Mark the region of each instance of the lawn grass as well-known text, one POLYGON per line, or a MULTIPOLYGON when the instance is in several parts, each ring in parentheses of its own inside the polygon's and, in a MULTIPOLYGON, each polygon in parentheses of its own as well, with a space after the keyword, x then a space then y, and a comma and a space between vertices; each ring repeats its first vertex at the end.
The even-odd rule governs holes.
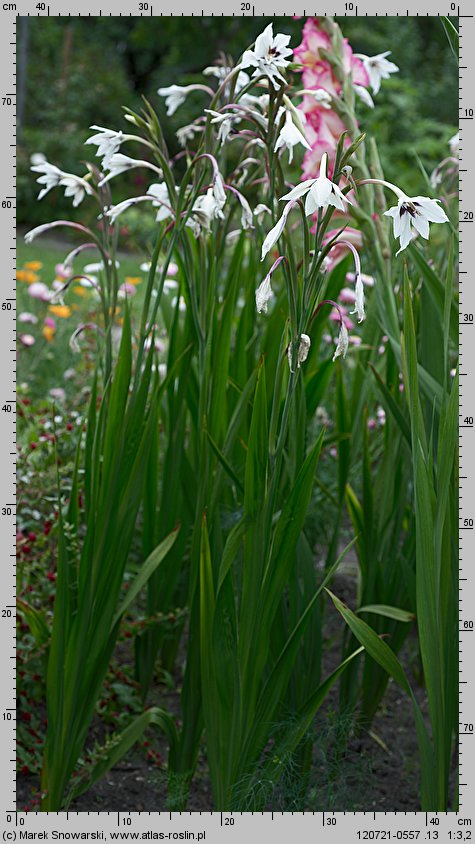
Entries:
MULTIPOLYGON (((35 344, 28 348, 19 340, 18 378, 21 390, 32 398, 48 397, 50 389, 65 389, 67 394, 76 389, 77 383, 71 371, 78 368, 79 355, 70 349, 69 342, 72 334, 81 323, 97 321, 97 301, 92 292, 76 283, 64 293, 64 302, 71 310, 70 316, 64 319, 51 312, 49 304, 31 297, 28 292, 30 286, 20 279, 17 284, 17 321, 19 339, 26 334, 34 337, 35 344), (54 334, 44 334, 44 322, 45 318, 54 319, 55 327, 54 334), (22 322, 21 314, 25 312, 32 313, 39 321, 34 325, 22 322)), ((27 246, 19 236, 17 243, 17 272, 25 269, 25 265, 37 261, 41 266, 33 272, 37 281, 43 282, 50 288, 57 275, 55 267, 62 263, 75 244, 65 241, 63 246, 58 242, 45 243, 37 241, 27 246)), ((140 311, 144 293, 146 274, 139 268, 146 256, 132 255, 121 256, 119 272, 121 283, 129 277, 141 278, 142 282, 136 286, 137 293, 132 302, 132 311, 140 311)), ((98 257, 92 250, 74 260, 74 273, 79 275, 86 265, 97 261, 98 257)))

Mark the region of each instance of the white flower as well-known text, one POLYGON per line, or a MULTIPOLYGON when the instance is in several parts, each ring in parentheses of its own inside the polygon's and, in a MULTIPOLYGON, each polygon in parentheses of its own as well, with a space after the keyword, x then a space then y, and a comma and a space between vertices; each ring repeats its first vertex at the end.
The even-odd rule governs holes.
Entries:
POLYGON ((83 271, 88 274, 91 273, 99 273, 104 271, 104 263, 101 261, 99 262, 90 263, 84 266, 83 271))
POLYGON ((345 359, 348 349, 348 345, 349 341, 347 329, 343 319, 340 319, 339 335, 335 352, 333 356, 333 361, 334 361, 341 356, 345 359))
POLYGON ((233 191, 237 197, 240 203, 241 207, 241 225, 243 230, 248 230, 254 228, 254 222, 253 213, 246 198, 238 191, 235 188, 233 191))
POLYGON ((261 260, 264 260, 264 258, 280 237, 286 224, 288 214, 295 204, 296 203, 292 200, 287 203, 281 216, 273 228, 268 233, 262 245, 261 260))
POLYGON ((155 221, 160 222, 173 216, 173 211, 171 205, 167 186, 164 182, 162 183, 151 184, 147 191, 147 196, 152 197, 152 205, 159 208, 155 221))
POLYGON ((278 70, 286 68, 289 63, 287 57, 292 56, 293 51, 288 46, 290 39, 290 35, 278 34, 273 37, 273 27, 271 22, 266 28, 256 39, 253 50, 248 50, 244 52, 240 66, 242 68, 251 67, 255 68, 253 76, 257 76, 266 75, 277 90, 279 86, 276 80, 283 82, 286 81, 278 70))
MULTIPOLYGON (((365 319, 364 298, 364 288, 361 270, 361 264, 359 254, 353 243, 351 241, 343 239, 338 239, 333 242, 330 251, 334 247, 344 245, 350 250, 354 258, 355 268, 354 276, 355 288, 354 296, 350 296, 350 301, 354 301, 355 307, 351 313, 358 315, 358 322, 360 323, 365 319)), ((342 315, 339 309, 340 319, 342 321, 342 315)), ((345 294, 348 302, 348 293, 345 294)), ((348 292, 352 295, 352 290, 348 292)))
POLYGON ((306 194, 305 211, 307 216, 312 215, 319 208, 325 208, 332 206, 343 211, 345 210, 345 203, 349 202, 338 186, 326 177, 327 159, 327 154, 324 153, 321 160, 320 167, 320 173, 318 178, 304 181, 293 189, 287 194, 280 198, 282 200, 295 200, 306 194))
POLYGON ((131 169, 139 167, 144 167, 152 170, 162 176, 162 174, 160 170, 148 161, 134 159, 121 153, 114 153, 110 158, 107 165, 107 169, 111 172, 99 182, 99 186, 103 186, 105 184, 111 179, 131 169))
POLYGON ((458 157, 459 151, 460 140, 459 136, 459 132, 458 132, 450 138, 448 142, 449 147, 452 155, 458 157))
POLYGON ((38 196, 38 200, 42 199, 52 188, 60 185, 65 187, 65 197, 73 197, 73 206, 77 207, 83 199, 85 195, 93 193, 91 186, 86 180, 73 174, 67 173, 61 170, 56 166, 49 163, 46 159, 30 167, 33 172, 41 174, 37 181, 39 185, 44 185, 38 196))
POLYGON ((205 109, 205 112, 213 116, 213 118, 210 122, 219 126, 218 135, 218 141, 222 144, 226 141, 232 128, 233 122, 238 122, 239 118, 233 113, 229 111, 222 113, 209 109, 205 109))
POLYGON ((193 206, 192 215, 187 221, 186 225, 192 229, 196 236, 200 235, 201 227, 210 230, 212 220, 219 218, 224 219, 224 215, 222 211, 222 202, 217 202, 213 192, 213 188, 208 188, 205 194, 200 195, 196 200, 193 206))
POLYGON ((358 318, 358 322, 361 323, 365 318, 365 312, 364 305, 365 301, 364 296, 364 287, 360 272, 355 272, 355 305, 354 310, 349 313, 352 314, 357 314, 358 318))
POLYGON ((77 207, 82 201, 86 193, 91 194, 92 190, 89 184, 83 179, 72 174, 63 174, 63 178, 61 180, 61 184, 65 189, 65 197, 73 197, 73 207, 77 207))
POLYGON ((56 166, 45 160, 44 161, 34 165, 31 167, 31 171, 43 174, 37 179, 38 184, 44 185, 37 197, 39 201, 53 188, 60 185, 63 174, 61 170, 56 166))
MULTIPOLYGON (((310 337, 306 334, 300 334, 300 341, 297 356, 297 367, 300 368, 301 364, 307 359, 311 345, 311 341, 310 337)), ((292 344, 289 344, 288 349, 288 356, 289 366, 292 373, 292 344)))
POLYGON ((304 89, 299 93, 302 95, 306 95, 313 98, 322 108, 327 109, 331 109, 332 101, 331 95, 323 88, 318 88, 313 90, 311 89, 304 89))
POLYGON ((300 336, 300 342, 298 352, 298 359, 297 361, 298 367, 307 359, 311 344, 311 339, 307 334, 303 333, 300 336))
POLYGON ((355 92, 364 103, 370 108, 374 108, 374 102, 369 92, 365 87, 358 84, 354 84, 354 88, 355 92))
POLYGON ((203 131, 202 127, 192 123, 193 124, 188 124, 180 128, 176 131, 176 136, 181 147, 186 147, 188 141, 193 139, 196 134, 203 131))
POLYGON ((119 149, 124 140, 124 136, 122 131, 116 131, 95 125, 91 125, 89 129, 97 130, 97 134, 90 136, 85 142, 86 145, 93 144, 97 146, 96 156, 103 157, 102 166, 104 169, 108 169, 111 158, 119 149))
POLYGON ((385 215, 393 218, 393 229, 394 237, 400 239, 400 248, 397 253, 398 254, 406 248, 414 237, 419 234, 425 239, 429 239, 429 222, 440 223, 448 222, 448 217, 440 206, 437 200, 421 196, 410 198, 399 191, 398 204, 386 211, 385 215))
POLYGON ((223 180, 218 170, 215 170, 214 174, 212 192, 216 203, 220 210, 223 208, 226 202, 226 195, 223 180))
POLYGON ((379 92, 381 85, 381 80, 389 78, 391 74, 399 71, 399 67, 392 62, 387 60, 386 56, 390 55, 390 50, 371 57, 360 54, 355 54, 357 58, 361 59, 369 77, 370 84, 375 95, 379 92))
POLYGON ((262 223, 264 216, 266 213, 271 215, 271 211, 268 206, 260 202, 254 209, 254 214, 257 218, 259 223, 262 223))
POLYGON ((172 116, 179 107, 185 102, 186 98, 191 91, 197 89, 196 85, 181 86, 175 85, 170 85, 172 86, 159 88, 157 92, 160 96, 165 97, 165 105, 167 109, 167 116, 172 116))
POLYGON ((143 197, 135 197, 124 200, 116 205, 109 208, 104 212, 109 219, 111 224, 114 224, 117 218, 125 211, 136 204, 139 201, 143 199, 143 197))
POLYGON ((271 273, 269 272, 256 290, 255 296, 256 302, 256 308, 258 313, 262 312, 267 313, 268 307, 267 303, 273 295, 271 287, 271 273))
POLYGON ((292 119, 292 115, 290 111, 286 109, 285 122, 279 134, 274 150, 275 153, 283 146, 287 147, 289 154, 289 165, 292 161, 293 157, 293 147, 298 144, 302 144, 305 148, 310 149, 311 148, 305 137, 299 129, 297 128, 292 119))
POLYGON ((30 162, 31 166, 40 164, 47 161, 46 157, 43 153, 39 152, 35 153, 33 153, 30 157, 30 162))
POLYGON ((238 241, 241 236, 242 232, 242 230, 240 229, 236 229, 228 232, 225 237, 226 244, 231 246, 233 244, 238 241))
POLYGON ((257 289, 255 295, 257 312, 260 313, 262 312, 267 313, 267 304, 269 300, 273 295, 271 287, 271 278, 274 272, 283 260, 285 260, 284 256, 279 256, 270 269, 268 273, 257 289))
POLYGON ((228 76, 232 69, 228 66, 215 66, 208 66, 202 71, 203 75, 208 76, 212 76, 216 78, 219 82, 223 82, 226 77, 228 76))
POLYGON ((118 216, 134 205, 144 201, 151 201, 153 206, 160 208, 155 219, 160 222, 174 215, 170 205, 167 187, 164 183, 155 183, 150 186, 145 195, 127 199, 109 208, 105 212, 105 216, 109 217, 112 224, 114 224, 118 216))
POLYGON ((28 244, 32 242, 36 237, 53 228, 60 225, 64 224, 63 221, 53 221, 55 222, 40 225, 25 233, 24 238, 25 243, 28 244))

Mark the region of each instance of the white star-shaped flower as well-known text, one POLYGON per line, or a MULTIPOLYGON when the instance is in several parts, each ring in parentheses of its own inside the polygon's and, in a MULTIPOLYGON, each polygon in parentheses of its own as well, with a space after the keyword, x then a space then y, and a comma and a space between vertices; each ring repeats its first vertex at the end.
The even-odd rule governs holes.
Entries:
POLYGON ((411 198, 401 194, 398 199, 398 204, 385 212, 386 216, 392 217, 394 237, 400 239, 400 248, 397 254, 406 249, 414 236, 420 235, 425 239, 429 239, 429 222, 440 223, 448 222, 448 217, 435 199, 419 196, 411 198))
POLYGON ((92 144, 97 146, 97 150, 96 155, 103 158, 102 165, 103 169, 108 169, 111 158, 119 149, 124 140, 124 134, 120 131, 116 131, 95 125, 91 125, 90 129, 97 130, 97 133, 88 138, 85 142, 86 146, 92 144))
POLYGON ((310 145, 302 133, 293 122, 291 111, 286 109, 285 122, 278 136, 276 144, 274 148, 274 152, 277 152, 280 148, 285 146, 289 152, 289 163, 291 163, 293 158, 293 147, 301 143, 306 149, 311 149, 310 145))
POLYGON ((386 57, 390 55, 390 50, 371 57, 361 54, 355 54, 362 62, 367 72, 372 90, 375 95, 379 92, 381 85, 381 80, 389 78, 391 74, 398 72, 399 68, 395 63, 388 61, 386 57))
POLYGON ((84 179, 74 174, 67 173, 61 170, 56 166, 45 160, 32 166, 31 171, 42 174, 37 180, 38 184, 45 186, 41 190, 38 196, 38 200, 42 199, 51 189, 57 186, 63 186, 65 189, 65 197, 73 197, 73 206, 76 207, 80 204, 86 194, 92 195, 93 191, 90 184, 84 179))
POLYGON ((254 49, 245 51, 240 64, 240 68, 255 67, 253 76, 266 75, 276 89, 280 88, 277 81, 286 83, 280 72, 280 69, 285 69, 290 62, 286 59, 294 53, 288 46, 291 36, 282 34, 273 35, 273 26, 271 22, 257 38, 254 45, 254 49))
POLYGON ((281 200, 292 201, 306 195, 305 212, 307 216, 314 214, 318 208, 326 208, 332 206, 344 212, 346 203, 350 202, 341 191, 339 187, 326 176, 327 162, 327 155, 325 152, 321 159, 319 176, 315 179, 306 180, 294 188, 287 194, 280 198, 281 200))
POLYGON ((185 101, 190 91, 196 89, 194 85, 185 86, 171 85, 171 86, 159 88, 157 92, 160 96, 165 97, 165 105, 167 109, 167 116, 172 116, 176 111, 185 101))

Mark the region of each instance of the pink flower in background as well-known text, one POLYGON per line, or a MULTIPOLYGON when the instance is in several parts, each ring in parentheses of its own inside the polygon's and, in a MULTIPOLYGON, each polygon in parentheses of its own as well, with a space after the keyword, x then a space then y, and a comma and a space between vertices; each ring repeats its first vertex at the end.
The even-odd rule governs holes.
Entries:
POLYGON ((124 299, 128 297, 132 297, 137 293, 135 286, 129 282, 125 281, 119 288, 118 294, 120 299, 124 299))
MULTIPOLYGON (((334 74, 330 64, 321 51, 331 51, 332 47, 330 36, 321 29, 318 18, 308 18, 303 28, 303 39, 301 45, 294 50, 294 60, 303 65, 302 81, 304 90, 324 90, 331 96, 336 98, 340 95, 342 87, 341 83, 334 74)), ((302 109, 307 119, 306 135, 312 149, 304 155, 303 176, 306 179, 316 175, 317 166, 323 153, 327 152, 330 158, 335 151, 339 139, 346 127, 341 118, 331 109, 310 95, 304 95, 302 109)), ((355 56, 347 39, 344 39, 343 54, 343 64, 345 72, 351 75, 353 84, 366 88, 369 84, 369 77, 362 61, 355 56)), ((347 138, 346 145, 350 145, 351 139, 347 138)))
MULTIPOLYGON (((344 243, 339 243, 338 239, 328 255, 326 261, 326 270, 329 272, 344 258, 348 256, 348 249, 344 243)), ((356 249, 361 250, 363 245, 362 235, 360 231, 350 227, 346 227, 342 236, 345 240, 352 244, 356 249)), ((323 247, 336 236, 338 230, 332 229, 326 233, 323 239, 323 247)), ((348 274, 346 280, 350 280, 348 274)), ((354 279, 353 273, 351 278, 354 279)))
POLYGON ((341 323, 342 321, 347 330, 351 330, 354 326, 354 324, 347 314, 347 308, 341 304, 338 311, 335 307, 331 312, 329 318, 332 322, 336 322, 341 323))
POLYGON ((356 295, 353 289, 349 288, 343 288, 340 292, 339 297, 339 301, 344 304, 354 304, 356 300, 356 295))
POLYGON ((56 325, 55 320, 51 317, 47 316, 44 320, 44 325, 48 328, 55 329, 56 325))
MULTIPOLYGON (((333 111, 320 106, 311 97, 304 97, 302 108, 307 118, 306 129, 306 137, 311 149, 304 154, 302 173, 304 179, 316 177, 321 158, 324 152, 328 152, 330 157, 335 151, 339 138, 346 128, 340 117, 333 111)), ((330 160, 328 170, 331 176, 333 167, 330 160)))
POLYGON ((33 298, 38 299, 45 302, 50 300, 50 291, 46 284, 42 282, 35 282, 28 286, 28 295, 33 298))
POLYGON ((19 315, 19 321, 23 323, 36 324, 38 323, 38 317, 35 315, 29 312, 21 312, 19 315))
POLYGON ((30 347, 34 345, 36 341, 35 340, 35 339, 32 335, 28 334, 20 334, 19 337, 20 342, 21 342, 24 347, 30 347))
POLYGON ((69 278, 72 273, 72 269, 63 263, 59 263, 54 266, 57 280, 65 280, 69 278))

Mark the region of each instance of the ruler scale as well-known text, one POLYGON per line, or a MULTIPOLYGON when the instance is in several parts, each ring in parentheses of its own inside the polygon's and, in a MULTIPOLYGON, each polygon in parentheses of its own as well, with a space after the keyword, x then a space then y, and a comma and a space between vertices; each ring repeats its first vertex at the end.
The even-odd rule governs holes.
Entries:
POLYGON ((258 4, 235 2, 225 6, 213 0, 201 9, 184 0, 167 8, 159 3, 89 0, 78 10, 63 0, 44 3, 21 0, 17 3, 0 3, 1 132, 0 137, 0 224, 2 285, 0 300, 0 469, 0 539, 2 551, 0 617, 1 629, 0 747, 1 757, 0 826, 5 842, 26 839, 67 840, 78 838, 97 840, 164 840, 259 841, 267 834, 279 842, 295 837, 305 841, 322 836, 325 842, 370 840, 471 841, 475 776, 475 668, 472 645, 475 634, 475 583, 471 565, 475 557, 475 377, 471 364, 475 354, 475 292, 471 276, 475 261, 475 242, 471 226, 475 226, 475 168, 472 162, 475 148, 475 92, 474 88, 475 20, 469 4, 417 2, 412 8, 393 2, 385 6, 372 0, 362 3, 340 2, 324 8, 293 8, 291 13, 266 2, 258 4), (459 92, 460 142, 460 251, 459 255, 460 327, 459 337, 461 378, 459 407, 460 483, 459 623, 460 633, 460 718, 459 813, 394 812, 286 813, 154 812, 99 812, 25 813, 16 811, 15 796, 16 766, 15 729, 15 570, 16 548, 15 468, 16 447, 15 419, 16 368, 15 265, 16 181, 16 30, 22 16, 135 16, 204 16, 267 17, 295 14, 307 15, 357 16, 427 16, 448 15, 459 20, 460 39, 459 92))

